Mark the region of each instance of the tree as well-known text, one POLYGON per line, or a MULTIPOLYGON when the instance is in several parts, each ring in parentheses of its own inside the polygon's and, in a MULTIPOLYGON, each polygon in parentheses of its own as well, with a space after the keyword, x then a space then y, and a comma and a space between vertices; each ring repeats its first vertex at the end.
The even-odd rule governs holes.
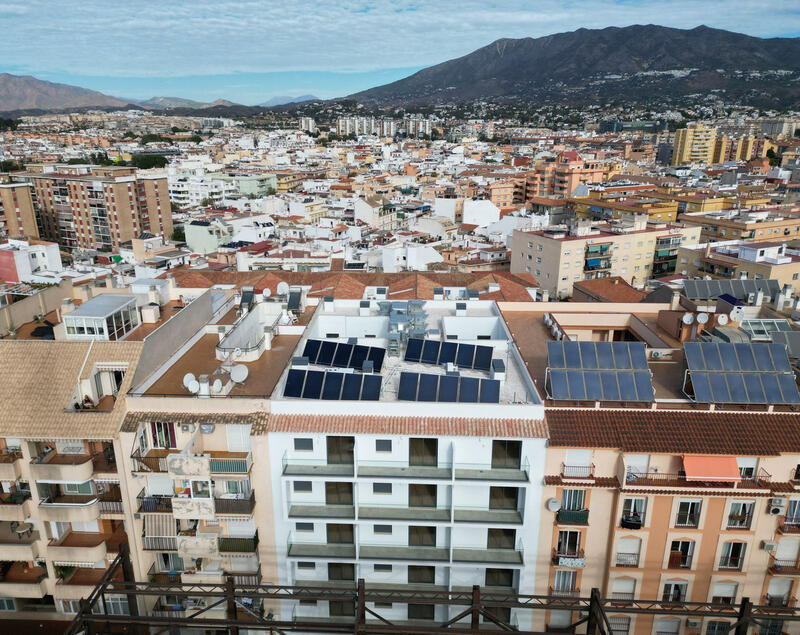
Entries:
POLYGON ((214 205, 214 200, 210 197, 206 197, 202 199, 201 200, 199 204, 203 207, 206 207, 214 205))
POLYGON ((4 160, 0 162, 0 172, 5 172, 20 171, 25 169, 25 166, 21 163, 17 162, 13 160, 4 160))
POLYGON ((166 166, 169 160, 163 155, 136 155, 131 158, 130 164, 139 169, 162 168, 166 166))
POLYGON ((800 128, 797 128, 794 132, 793 136, 796 137, 800 137, 800 128))
POLYGON ((145 144, 153 142, 162 142, 169 143, 169 140, 162 136, 158 134, 144 134, 140 139, 140 143, 144 145, 145 144))
POLYGON ((127 139, 135 138, 136 136, 133 132, 128 130, 123 134, 123 138, 129 138, 127 139))
POLYGON ((18 119, 4 118, 0 117, 0 132, 5 131, 12 131, 16 130, 18 126, 22 121, 18 119))
POLYGON ((173 228, 172 238, 171 236, 173 242, 185 242, 186 238, 185 237, 185 231, 183 226, 177 226, 173 228))
POLYGON ((770 166, 778 166, 780 163, 780 157, 778 157, 773 149, 769 148, 766 153, 766 156, 769 160, 770 166))
POLYGON ((191 141, 196 144, 202 143, 203 139, 200 135, 196 134, 195 134, 190 137, 190 141, 191 141))

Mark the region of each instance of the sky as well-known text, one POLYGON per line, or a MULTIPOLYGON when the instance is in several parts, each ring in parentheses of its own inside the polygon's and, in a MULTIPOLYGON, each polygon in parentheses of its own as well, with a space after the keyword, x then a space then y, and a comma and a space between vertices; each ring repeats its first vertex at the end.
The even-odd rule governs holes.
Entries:
POLYGON ((650 23, 688 29, 702 24, 763 37, 795 37, 800 35, 800 0, 477 0, 161 0, 0 0, 0 72, 32 75, 40 79, 82 86, 123 98, 144 99, 154 96, 176 96, 205 101, 223 98, 248 105, 263 102, 275 96, 312 94, 322 98, 339 97, 405 77, 427 66, 461 56, 501 38, 537 37, 575 29, 650 23))

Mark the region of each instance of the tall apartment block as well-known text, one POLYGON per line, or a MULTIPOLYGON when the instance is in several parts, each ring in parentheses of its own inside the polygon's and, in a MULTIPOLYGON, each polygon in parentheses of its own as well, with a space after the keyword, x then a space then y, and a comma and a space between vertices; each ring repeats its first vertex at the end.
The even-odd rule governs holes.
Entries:
POLYGON ((137 175, 135 168, 55 165, 47 167, 47 171, 31 171, 14 175, 15 180, 33 185, 40 237, 57 242, 69 249, 77 248, 107 250, 116 249, 123 243, 144 232, 171 237, 172 221, 167 177, 137 175))
POLYGON ((17 237, 38 238, 39 235, 31 185, 16 183, 0 183, 0 239, 4 239, 17 237))

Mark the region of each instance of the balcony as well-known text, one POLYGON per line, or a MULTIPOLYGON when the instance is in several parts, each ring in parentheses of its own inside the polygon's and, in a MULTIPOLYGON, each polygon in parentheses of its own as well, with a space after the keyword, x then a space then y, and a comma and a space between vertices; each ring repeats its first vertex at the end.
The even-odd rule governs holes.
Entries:
POLYGON ((137 497, 138 506, 137 511, 141 513, 172 513, 172 497, 160 495, 145 495, 145 491, 143 488, 137 497))
POLYGON ((800 533, 800 518, 796 517, 784 517, 779 520, 777 531, 781 534, 796 534, 800 533))
POLYGON ((245 474, 249 473, 252 463, 252 453, 219 451, 212 451, 205 454, 210 454, 210 470, 211 474, 245 474))
POLYGON ((85 482, 91 479, 94 472, 93 456, 89 454, 61 454, 53 452, 39 456, 31 460, 31 470, 33 477, 37 480, 48 481, 85 482))
POLYGON ((745 515, 729 515, 726 529, 731 530, 750 530, 752 519, 752 514, 747 514, 745 515))
POLYGON ((493 508, 478 508, 456 507, 454 510, 454 522, 499 525, 518 525, 523 523, 523 517, 521 512, 515 509, 493 508))
POLYGON ((352 477, 354 474, 354 462, 344 462, 340 463, 330 462, 326 459, 289 459, 285 454, 282 460, 282 474, 285 476, 329 476, 352 477))
POLYGON ((611 258, 587 257, 583 270, 586 272, 593 272, 611 269, 612 265, 611 258))
POLYGON ((577 568, 583 568, 585 565, 585 557, 583 549, 553 549, 552 554, 552 563, 553 565, 577 568))
POLYGON ((254 493, 252 490, 247 498, 214 498, 214 506, 216 514, 221 515, 231 514, 232 515, 250 515, 255 505, 255 498, 254 493))
POLYGON ((438 508, 434 506, 383 505, 379 506, 371 506, 359 507, 358 512, 359 519, 383 520, 397 520, 443 522, 449 522, 450 518, 450 508, 438 508))
POLYGON ((148 571, 147 578, 149 582, 162 583, 181 583, 181 572, 177 571, 159 572, 155 570, 155 564, 153 564, 148 571))
POLYGON ((777 559, 770 555, 770 563, 768 568, 770 572, 775 575, 789 575, 793 576, 800 575, 800 565, 796 559, 777 559))
POLYGON ((143 549, 149 551, 157 551, 174 552, 178 550, 177 540, 177 536, 142 536, 143 545, 143 549))
POLYGON ((219 557, 219 553, 220 539, 217 531, 204 531, 191 530, 181 532, 177 537, 177 550, 179 557, 186 559, 189 558, 214 558, 219 557))
POLYGON ((700 512, 692 513, 677 513, 674 525, 675 527, 690 528, 697 528, 699 524, 700 512))
POLYGON ((110 536, 101 533, 81 532, 71 531, 59 539, 51 540, 48 544, 47 552, 48 558, 60 561, 95 562, 105 559, 107 551, 106 539, 110 536))
POLYGON ((31 514, 30 492, 26 491, 15 491, 13 492, 0 494, 0 521, 11 521, 24 522, 31 514))
POLYGON ((644 526, 645 520, 645 514, 636 512, 632 513, 627 513, 623 512, 620 522, 620 527, 624 529, 640 529, 644 526))
POLYGON ((749 489, 769 489, 771 485, 771 475, 761 468, 758 474, 751 478, 738 481, 722 481, 718 482, 687 480, 685 473, 681 471, 676 473, 656 472, 644 472, 630 471, 626 472, 623 487, 633 487, 682 488, 687 487, 696 489, 703 488, 744 490, 749 489))
POLYGON ((407 462, 393 461, 358 461, 358 477, 365 477, 440 480, 450 480, 453 476, 452 464, 441 463, 430 465, 411 465, 407 462))
POLYGON ((560 509, 556 515, 557 524, 576 525, 587 525, 588 523, 589 509, 579 510, 572 510, 560 509))
POLYGON ((554 598, 571 599, 578 599, 580 596, 580 589, 556 589, 550 586, 548 595, 554 598))
POLYGON ((440 562, 447 562, 450 558, 448 548, 422 545, 371 545, 367 544, 359 546, 359 558, 384 561, 385 560, 398 560, 431 562, 435 561, 440 562))
POLYGON ((61 495, 42 498, 39 505, 39 515, 42 520, 61 522, 86 522, 99 519, 100 513, 99 498, 95 495, 61 495))
POLYGON ((452 553, 452 562, 499 565, 508 566, 518 565, 522 565, 524 560, 524 553, 520 542, 516 548, 453 548, 452 553))
POLYGON ((743 565, 744 560, 744 556, 724 556, 720 558, 720 559, 718 568, 728 570, 741 570, 743 565))
POLYGON ((258 542, 258 532, 252 537, 219 537, 219 551, 227 553, 252 553, 257 550, 258 542))
POLYGON ((132 471, 136 472, 153 473, 163 473, 167 472, 167 462, 166 457, 171 452, 176 452, 176 450, 164 449, 151 449, 143 456, 138 448, 131 456, 132 467, 132 471))
MULTIPOLYGON (((58 599, 80 599, 88 596, 99 583, 106 573, 106 567, 64 567, 62 576, 58 579, 55 592, 54 597, 58 599)), ((119 569, 114 579, 117 580, 122 580, 122 573, 119 569)))
POLYGON ((521 467, 512 465, 505 466, 489 464, 481 464, 455 463, 454 475, 456 480, 478 480, 484 482, 488 481, 507 482, 511 482, 516 483, 529 481, 529 466, 526 458, 521 467))
POLYGON ((299 558, 349 559, 348 560, 356 559, 356 549, 354 544, 350 543, 308 543, 288 542, 287 557, 299 558))
POLYGON ((18 529, 23 528, 15 521, 10 522, 0 522, 0 561, 32 561, 40 555, 39 544, 40 534, 36 531, 27 531, 19 534, 18 529))
POLYGON ((12 451, 4 450, 0 452, 0 481, 16 481, 20 476, 20 470, 22 455, 22 453, 18 451, 12 451))
POLYGON ((43 598, 47 591, 46 581, 47 573, 46 568, 35 566, 29 567, 27 562, 1 562, 0 567, 0 593, 3 597, 26 598, 43 598))
POLYGON ((762 604, 766 607, 774 608, 778 609, 783 608, 790 609, 794 607, 796 603, 796 599, 785 595, 774 595, 766 594, 762 599, 762 604))
POLYGON ((640 553, 617 553, 616 566, 623 567, 638 567, 639 563, 640 553))
POLYGON ((355 516, 355 508, 353 505, 325 504, 305 504, 297 505, 293 504, 289 506, 288 514, 289 518, 328 519, 353 519, 355 516))
POLYGON ((103 514, 112 514, 121 515, 123 512, 121 493, 119 485, 114 485, 107 491, 99 495, 100 513, 103 514))
POLYGON ((585 480, 594 479, 594 465, 592 464, 584 466, 585 465, 570 465, 562 464, 561 469, 561 473, 560 475, 562 479, 583 479, 585 480))

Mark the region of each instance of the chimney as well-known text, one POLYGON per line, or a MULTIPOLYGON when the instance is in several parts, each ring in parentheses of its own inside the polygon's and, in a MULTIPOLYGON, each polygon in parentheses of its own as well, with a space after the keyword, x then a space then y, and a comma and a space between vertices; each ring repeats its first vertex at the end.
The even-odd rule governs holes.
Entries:
POLYGON ((680 310, 680 299, 681 295, 679 291, 673 291, 671 300, 670 305, 671 310, 680 310))
POLYGON ((200 387, 198 394, 198 397, 205 398, 210 398, 210 388, 209 375, 205 374, 199 376, 198 380, 200 387))
POLYGON ((334 310, 334 297, 329 295, 323 298, 323 308, 324 312, 332 313, 334 310))
POLYGON ((763 290, 760 289, 756 292, 755 297, 754 306, 760 307, 762 305, 764 298, 764 294, 763 290))

